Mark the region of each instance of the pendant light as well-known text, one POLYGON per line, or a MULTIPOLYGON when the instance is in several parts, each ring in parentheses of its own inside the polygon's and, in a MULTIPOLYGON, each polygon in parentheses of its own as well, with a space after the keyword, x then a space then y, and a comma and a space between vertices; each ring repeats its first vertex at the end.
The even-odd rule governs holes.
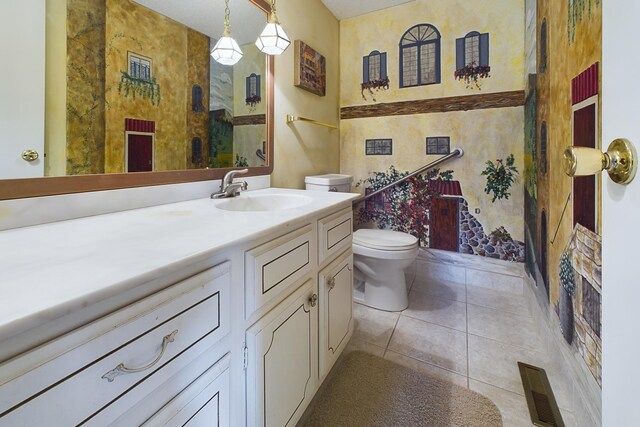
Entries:
POLYGON ((284 52, 289 45, 290 41, 277 19, 275 4, 276 0, 272 0, 271 5, 271 12, 269 16, 267 24, 255 43, 261 52, 270 55, 279 55, 284 52))
POLYGON ((225 0, 225 27, 221 38, 217 42, 211 52, 212 58, 221 64, 231 66, 237 63, 242 58, 243 54, 237 43, 231 36, 229 21, 230 12, 229 7, 229 0, 225 0))

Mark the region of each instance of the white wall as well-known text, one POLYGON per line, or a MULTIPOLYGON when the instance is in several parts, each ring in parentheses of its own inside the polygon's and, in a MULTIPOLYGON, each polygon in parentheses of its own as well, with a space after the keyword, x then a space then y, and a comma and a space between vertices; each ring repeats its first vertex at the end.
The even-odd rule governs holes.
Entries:
POLYGON ((0 57, 2 61, 0 68, 0 178, 22 178, 43 176, 44 152, 45 55, 45 0, 1 0, 0 5, 0 16, 2 20, 0 27, 0 57), (34 149, 40 153, 40 159, 30 163, 21 158, 21 153, 27 149, 34 149))

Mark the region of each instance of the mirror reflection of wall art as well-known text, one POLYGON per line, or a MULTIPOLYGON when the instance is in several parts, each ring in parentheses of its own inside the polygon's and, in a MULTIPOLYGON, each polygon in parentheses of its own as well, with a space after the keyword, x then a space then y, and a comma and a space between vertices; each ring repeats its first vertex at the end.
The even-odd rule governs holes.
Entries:
POLYGON ((300 40, 295 40, 294 47, 295 66, 294 73, 294 85, 320 96, 325 96, 326 92, 326 61, 325 57, 300 40))

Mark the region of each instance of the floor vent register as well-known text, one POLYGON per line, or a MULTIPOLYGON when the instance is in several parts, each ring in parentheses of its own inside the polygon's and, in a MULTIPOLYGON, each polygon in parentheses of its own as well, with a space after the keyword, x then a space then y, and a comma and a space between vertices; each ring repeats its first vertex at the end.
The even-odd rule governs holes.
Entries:
POLYGON ((525 395, 532 423, 537 426, 546 427, 564 427, 565 425, 563 421, 546 373, 544 369, 520 362, 518 362, 519 369, 523 385, 525 395))

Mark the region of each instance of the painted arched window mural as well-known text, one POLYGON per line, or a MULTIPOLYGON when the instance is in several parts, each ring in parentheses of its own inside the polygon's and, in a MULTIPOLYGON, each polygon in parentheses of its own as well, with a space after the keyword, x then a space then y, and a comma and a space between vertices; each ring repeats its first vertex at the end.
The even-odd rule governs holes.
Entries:
POLYGON ((385 80, 387 77, 387 52, 382 53, 374 49, 369 55, 363 57, 363 83, 381 80, 385 80))
POLYGON ((192 159, 192 163, 197 164, 202 162, 203 160, 203 151, 202 140, 198 137, 194 137, 191 142, 192 159))
POLYGON ((547 171, 547 154, 548 138, 547 133, 548 135, 547 125, 546 121, 542 121, 541 128, 540 135, 541 133, 540 142, 540 171, 541 175, 545 175, 547 171))
POLYGON ((547 61, 548 51, 547 53, 548 46, 547 23, 545 18, 542 22, 540 30, 540 38, 539 43, 540 49, 539 66, 539 70, 541 73, 546 71, 547 67, 547 61))
POLYGON ((464 37, 456 40, 456 69, 459 70, 465 67, 471 66, 475 67, 480 66, 489 66, 489 33, 480 34, 479 32, 474 31, 469 33, 464 37))
POLYGON ((204 112, 205 110, 203 103, 203 91, 201 86, 196 84, 192 88, 192 112, 204 112))
POLYGON ((400 87, 409 87, 423 85, 436 84, 441 82, 441 60, 440 56, 441 44, 441 37, 439 31, 433 26, 429 24, 420 24, 412 27, 403 34, 399 45, 400 87))

